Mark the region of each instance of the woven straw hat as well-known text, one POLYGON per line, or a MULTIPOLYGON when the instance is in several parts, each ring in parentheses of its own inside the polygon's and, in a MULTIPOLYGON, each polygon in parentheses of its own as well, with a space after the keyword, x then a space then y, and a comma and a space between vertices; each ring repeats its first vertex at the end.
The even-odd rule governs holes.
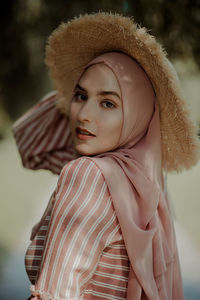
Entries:
POLYGON ((133 57, 141 65, 148 75, 153 85, 157 98, 159 104, 161 128, 162 150, 162 162, 163 168, 167 171, 180 171, 185 168, 187 169, 196 164, 200 156, 200 148, 197 136, 197 129, 190 118, 186 104, 182 98, 178 79, 177 75, 160 44, 156 41, 154 37, 147 33, 146 29, 142 28, 135 24, 132 18, 127 17, 116 14, 99 12, 94 14, 84 15, 62 24, 50 36, 46 50, 46 62, 49 68, 55 87, 58 91, 57 106, 64 114, 68 114, 69 104, 73 92, 74 86, 83 70, 85 65, 100 54, 111 51, 120 51, 133 57))

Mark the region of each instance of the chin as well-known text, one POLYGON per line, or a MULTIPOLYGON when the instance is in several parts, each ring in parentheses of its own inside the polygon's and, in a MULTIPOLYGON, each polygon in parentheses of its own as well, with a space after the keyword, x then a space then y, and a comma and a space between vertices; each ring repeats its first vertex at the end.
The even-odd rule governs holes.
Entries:
POLYGON ((110 144, 104 145, 100 145, 102 146, 101 148, 96 145, 96 147, 92 147, 86 143, 78 143, 75 145, 75 149, 78 154, 84 156, 92 156, 107 152, 112 151, 116 149, 116 147, 109 145, 110 144), (99 149, 94 149, 97 148, 99 149))
POLYGON ((96 151, 92 151, 92 149, 88 149, 90 148, 84 145, 77 145, 75 148, 76 152, 80 155, 85 156, 92 156, 96 154, 98 153, 96 151))

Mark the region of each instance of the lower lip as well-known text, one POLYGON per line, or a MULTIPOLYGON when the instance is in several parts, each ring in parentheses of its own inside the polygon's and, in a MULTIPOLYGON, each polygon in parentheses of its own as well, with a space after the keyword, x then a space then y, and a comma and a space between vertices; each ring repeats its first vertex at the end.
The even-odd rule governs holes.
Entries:
POLYGON ((78 133, 77 134, 78 139, 83 140, 89 140, 95 137, 95 136, 86 135, 78 133))

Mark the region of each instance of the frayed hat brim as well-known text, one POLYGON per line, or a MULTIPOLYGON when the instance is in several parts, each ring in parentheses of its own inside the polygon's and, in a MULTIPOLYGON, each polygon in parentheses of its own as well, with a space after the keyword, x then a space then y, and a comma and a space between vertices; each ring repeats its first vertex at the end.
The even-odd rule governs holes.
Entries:
POLYGON ((49 68, 55 87, 58 92, 58 97, 57 106, 63 113, 68 114, 69 105, 73 92, 74 86, 83 70, 84 66, 100 54, 112 51, 120 51, 129 55, 136 59, 146 72, 150 79, 153 85, 159 105, 161 128, 162 150, 162 162, 163 168, 167 171, 181 171, 189 168, 196 164, 200 157, 200 146, 197 134, 197 129, 195 125, 191 120, 188 108, 182 97, 179 81, 175 70, 167 58, 165 52, 155 38, 149 34, 145 28, 141 28, 134 22, 132 18, 122 16, 118 14, 106 13, 98 13, 81 16, 59 26, 50 36, 46 50, 46 62, 49 68))

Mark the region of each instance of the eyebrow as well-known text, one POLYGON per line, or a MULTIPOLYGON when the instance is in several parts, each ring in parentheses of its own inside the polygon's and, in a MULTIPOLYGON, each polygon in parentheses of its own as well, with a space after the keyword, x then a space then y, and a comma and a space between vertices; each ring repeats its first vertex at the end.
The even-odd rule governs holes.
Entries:
MULTIPOLYGON (((120 99, 121 99, 117 92, 113 91, 101 91, 96 94, 98 95, 104 96, 107 95, 112 95, 116 96, 120 99)), ((77 84, 75 88, 77 88, 85 92, 87 92, 85 89, 78 84, 77 84)))

